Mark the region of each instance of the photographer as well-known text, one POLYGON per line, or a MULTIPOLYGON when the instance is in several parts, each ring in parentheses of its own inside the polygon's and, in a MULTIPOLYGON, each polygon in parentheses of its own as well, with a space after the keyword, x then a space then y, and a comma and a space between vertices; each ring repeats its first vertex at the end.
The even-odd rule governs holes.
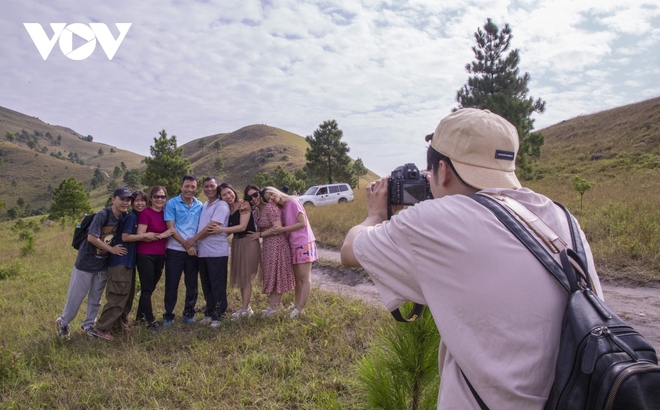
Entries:
MULTIPOLYGON (((489 210, 467 196, 480 192, 505 195, 516 200, 542 219, 572 247, 571 237, 565 213, 549 199, 521 186, 515 174, 515 158, 519 144, 516 128, 501 117, 486 110, 462 109, 447 116, 427 139, 430 143, 426 157, 431 174, 427 176, 434 199, 425 200, 388 219, 388 178, 382 178, 366 186, 368 217, 348 232, 341 250, 342 264, 353 267, 362 266, 374 281, 387 308, 394 311, 407 301, 428 305, 441 335, 439 359, 442 380, 437 408, 479 409, 479 404, 468 386, 467 380, 490 409, 514 408, 543 409, 553 381, 563 314, 568 294, 535 257, 489 210)), ((580 230, 596 292, 602 297, 589 246, 580 230)), ((393 214, 403 207, 392 204, 393 214)))

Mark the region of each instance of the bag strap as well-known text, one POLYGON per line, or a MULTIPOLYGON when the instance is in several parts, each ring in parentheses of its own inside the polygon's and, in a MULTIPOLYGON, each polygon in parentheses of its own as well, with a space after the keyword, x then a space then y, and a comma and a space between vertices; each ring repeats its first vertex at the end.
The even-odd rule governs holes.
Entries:
POLYGON ((541 219, 535 214, 517 201, 507 196, 494 194, 488 194, 490 197, 495 198, 520 217, 522 221, 526 223, 531 230, 540 238, 553 253, 558 253, 569 247, 564 240, 557 234, 541 219))
POLYGON ((587 260, 586 251, 583 243, 581 237, 579 230, 575 221, 575 219, 568 209, 558 202, 554 202, 559 208, 563 210, 569 223, 571 238, 573 245, 573 249, 581 259, 585 263, 587 260))
POLYGON ((422 313, 425 305, 415 303, 412 309, 406 317, 402 315, 400 308, 398 308, 390 312, 394 319, 400 322, 412 322, 418 320, 422 313))
POLYGON ((481 194, 469 195, 474 200, 489 209, 497 218, 504 225, 528 248, 555 278, 568 293, 571 293, 571 284, 562 270, 559 264, 543 245, 524 227, 522 223, 510 213, 500 201, 489 196, 481 194))
POLYGON ((489 410, 488 406, 485 403, 481 398, 467 378, 462 370, 462 369, 459 368, 463 377, 479 406, 482 410, 489 410))

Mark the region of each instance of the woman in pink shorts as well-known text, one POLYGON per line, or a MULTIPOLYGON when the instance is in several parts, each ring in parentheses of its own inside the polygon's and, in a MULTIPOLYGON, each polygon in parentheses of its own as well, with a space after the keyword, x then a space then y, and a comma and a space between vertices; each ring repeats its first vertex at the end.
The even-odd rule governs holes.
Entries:
POLYGON ((294 318, 303 313, 311 292, 311 274, 312 262, 318 260, 318 254, 314 236, 304 208, 296 197, 285 194, 273 187, 265 187, 264 192, 264 200, 274 204, 282 209, 283 227, 273 227, 273 233, 286 232, 290 243, 295 281, 294 302, 290 307, 292 311, 289 317, 294 318))

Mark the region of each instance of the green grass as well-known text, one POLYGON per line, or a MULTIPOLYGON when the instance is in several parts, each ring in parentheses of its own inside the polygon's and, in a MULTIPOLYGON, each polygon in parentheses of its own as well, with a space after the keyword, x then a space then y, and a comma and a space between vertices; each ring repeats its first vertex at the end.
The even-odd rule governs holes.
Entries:
MULTIPOLYGON (((0 237, 5 245, 0 260, 0 272, 8 271, 13 273, 0 280, 0 368, 0 408, 210 408, 245 409, 306 409, 361 408, 363 401, 357 379, 355 364, 366 352, 378 328, 391 318, 384 309, 321 291, 313 291, 306 314, 296 321, 285 318, 266 319, 256 316, 240 323, 228 322, 218 329, 175 322, 174 326, 155 334, 136 326, 131 333, 118 335, 115 341, 91 340, 79 331, 85 304, 72 324, 73 333, 69 341, 56 337, 55 322, 63 307, 75 252, 69 245, 72 227, 56 225, 40 228, 32 255, 19 257, 23 243, 5 222, 0 237)), ((267 307, 268 301, 256 284, 251 307, 257 312, 267 307)), ((162 279, 153 298, 156 315, 162 314, 163 283, 162 279)), ((239 307, 239 292, 232 289, 229 295, 230 309, 239 307)), ((181 283, 176 315, 180 314, 185 289, 181 283)), ((292 300, 292 294, 284 296, 287 304, 292 300)))
MULTIPOLYGON (((600 277, 606 280, 656 286, 660 284, 660 169, 644 169, 640 170, 619 171, 616 176, 590 175, 587 179, 596 181, 596 185, 585 193, 581 211, 579 194, 573 187, 572 174, 553 178, 548 177, 535 181, 523 181, 523 185, 565 205, 577 218, 586 235, 592 250, 600 277)), ((355 202, 306 209, 317 240, 322 246, 339 249, 346 234, 351 227, 362 222, 366 216, 366 194, 364 189, 355 189, 355 202)))

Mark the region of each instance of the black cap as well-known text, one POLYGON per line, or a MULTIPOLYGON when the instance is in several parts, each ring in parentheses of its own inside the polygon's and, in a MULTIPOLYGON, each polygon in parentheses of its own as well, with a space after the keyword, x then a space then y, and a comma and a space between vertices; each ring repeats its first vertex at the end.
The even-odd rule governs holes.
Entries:
POLYGON ((116 197, 118 196, 121 198, 132 198, 131 191, 124 187, 123 187, 115 189, 115 190, 112 197, 116 197))

